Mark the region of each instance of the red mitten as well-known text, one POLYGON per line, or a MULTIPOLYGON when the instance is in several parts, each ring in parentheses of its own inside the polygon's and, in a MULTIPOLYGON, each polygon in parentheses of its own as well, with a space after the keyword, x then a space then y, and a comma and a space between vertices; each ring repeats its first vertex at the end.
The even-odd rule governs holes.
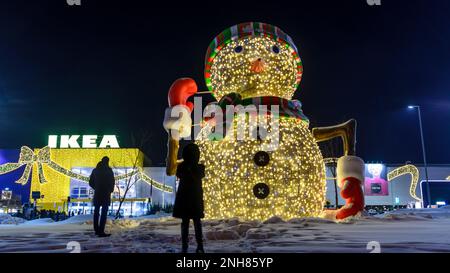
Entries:
POLYGON ((187 106, 190 110, 191 113, 194 106, 192 102, 187 101, 189 97, 196 93, 198 89, 196 84, 194 80, 190 78, 180 78, 175 81, 169 89, 168 98, 169 108, 178 105, 183 105, 187 106))

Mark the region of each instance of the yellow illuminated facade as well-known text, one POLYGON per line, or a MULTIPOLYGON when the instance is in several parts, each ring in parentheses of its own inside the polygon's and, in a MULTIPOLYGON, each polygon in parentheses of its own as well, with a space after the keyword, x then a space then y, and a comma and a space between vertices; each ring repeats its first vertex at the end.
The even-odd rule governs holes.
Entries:
MULTIPOLYGON (((72 168, 95 168, 98 162, 105 156, 110 157, 110 166, 114 168, 131 168, 137 163, 136 168, 143 168, 144 154, 137 149, 119 149, 115 148, 109 149, 83 149, 51 149, 50 157, 51 161, 68 170, 72 170, 72 168)), ((58 172, 44 164, 42 167, 45 175, 46 183, 40 183, 39 179, 38 168, 33 168, 32 172, 31 187, 31 192, 36 191, 40 191, 43 198, 37 200, 39 206, 45 209, 55 210, 55 208, 62 207, 67 201, 67 197, 70 196, 70 177, 60 172, 58 172)), ((35 150, 36 155, 39 150, 35 150)))

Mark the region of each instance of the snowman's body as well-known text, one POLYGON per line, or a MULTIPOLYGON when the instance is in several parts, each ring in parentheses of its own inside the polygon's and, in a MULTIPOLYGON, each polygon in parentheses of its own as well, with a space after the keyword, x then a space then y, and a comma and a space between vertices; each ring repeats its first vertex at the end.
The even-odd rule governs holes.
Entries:
POLYGON ((274 216, 278 216, 286 220, 296 217, 318 216, 322 212, 325 199, 326 182, 324 165, 321 153, 308 127, 307 123, 295 118, 280 118, 279 123, 279 138, 278 148, 273 151, 262 152, 262 162, 258 162, 258 157, 268 140, 257 140, 246 134, 245 139, 241 141, 235 140, 235 136, 228 135, 222 140, 211 141, 208 137, 209 128, 204 128, 200 135, 200 140, 196 141, 201 150, 201 161, 206 165, 206 175, 203 181, 205 208, 205 214, 207 218, 224 218, 237 217, 250 220, 263 220, 274 216), (263 155, 269 155, 268 160, 263 155))

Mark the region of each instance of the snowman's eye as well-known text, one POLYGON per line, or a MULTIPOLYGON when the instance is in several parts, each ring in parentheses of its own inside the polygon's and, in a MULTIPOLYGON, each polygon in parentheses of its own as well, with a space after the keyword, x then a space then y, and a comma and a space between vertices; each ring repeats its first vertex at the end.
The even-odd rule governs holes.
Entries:
POLYGON ((235 47, 234 50, 236 53, 241 53, 243 51, 243 47, 239 45, 235 47))
POLYGON ((274 46, 273 45, 271 49, 273 53, 278 54, 280 51, 279 47, 275 45, 274 46))

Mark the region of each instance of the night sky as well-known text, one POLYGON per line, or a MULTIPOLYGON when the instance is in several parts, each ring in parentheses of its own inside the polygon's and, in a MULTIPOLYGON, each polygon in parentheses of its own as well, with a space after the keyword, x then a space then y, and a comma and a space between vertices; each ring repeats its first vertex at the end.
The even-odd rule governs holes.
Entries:
MULTIPOLYGON (((0 148, 18 148, 23 145, 39 148, 45 146, 48 134, 118 134, 122 146, 134 146, 130 135, 138 136, 147 130, 151 137, 143 150, 154 166, 164 163, 167 136, 162 126, 164 110, 167 106, 167 91, 173 81, 180 77, 193 77, 201 90, 206 90, 203 77, 203 66, 206 49, 212 39, 225 28, 241 22, 260 21, 278 26, 291 36, 298 47, 304 66, 304 76, 294 98, 302 100, 304 113, 311 119, 311 126, 328 126, 354 118, 358 121, 357 154, 367 161, 379 161, 387 163, 422 162, 417 112, 407 109, 407 104, 419 104, 422 108, 426 145, 429 163, 450 163, 450 0, 382 0, 382 6, 369 6, 365 0, 307 1, 270 1, 251 4, 243 1, 210 1, 203 4, 180 4, 167 0, 167 6, 156 5, 150 1, 115 1, 81 0, 82 6, 68 6, 65 0, 1 0, 0 6, 0 148)), ((212 101, 212 96, 206 95, 207 102, 212 101)))

